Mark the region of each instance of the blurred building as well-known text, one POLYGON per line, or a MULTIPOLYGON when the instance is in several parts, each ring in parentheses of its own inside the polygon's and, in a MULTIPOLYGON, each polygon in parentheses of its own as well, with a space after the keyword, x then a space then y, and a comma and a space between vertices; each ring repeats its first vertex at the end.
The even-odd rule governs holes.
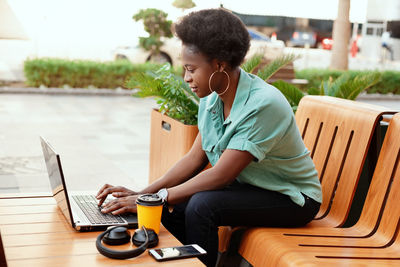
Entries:
POLYGON ((362 30, 362 35, 363 39, 361 47, 363 56, 370 58, 380 59, 382 55, 381 40, 382 34, 386 31, 391 32, 391 44, 395 60, 400 60, 400 0, 368 0, 368 3, 366 17, 366 21, 363 25, 362 30))
MULTIPOLYGON (((395 60, 400 60, 400 0, 369 0, 363 1, 355 0, 351 0, 350 19, 352 30, 351 40, 357 39, 360 54, 365 58, 375 60, 381 60, 382 56, 381 38, 383 32, 387 31, 391 33, 391 45, 395 60)), ((275 32, 277 34, 277 38, 288 43, 295 33, 300 31, 305 32, 314 32, 316 39, 315 47, 319 45, 323 38, 332 37, 333 23, 337 15, 337 4, 325 8, 323 13, 320 12, 323 8, 319 6, 313 9, 305 5, 312 2, 307 1, 303 7, 309 12, 304 12, 304 9, 298 8, 298 12, 292 11, 288 17, 285 13, 277 15, 273 9, 255 11, 257 14, 234 13, 240 17, 246 25, 266 34, 270 35, 275 32), (266 12, 263 14, 259 13, 266 12)), ((329 4, 324 1, 320 1, 319 4, 329 4)), ((330 1, 331 4, 336 1, 330 1)))
POLYGON ((0 80, 21 80, 23 76, 21 70, 23 61, 26 55, 22 51, 26 51, 26 42, 29 38, 20 21, 8 4, 6 0, 0 0, 0 80), (12 49, 17 48, 17 51, 12 49))

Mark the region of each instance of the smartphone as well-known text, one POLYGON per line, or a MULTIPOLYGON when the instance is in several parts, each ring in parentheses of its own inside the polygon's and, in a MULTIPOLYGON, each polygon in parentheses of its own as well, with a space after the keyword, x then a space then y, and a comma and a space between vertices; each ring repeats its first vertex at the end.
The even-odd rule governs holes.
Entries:
POLYGON ((197 244, 190 244, 192 245, 188 245, 173 247, 165 248, 149 249, 148 251, 150 255, 154 257, 157 261, 162 261, 185 258, 194 257, 207 254, 207 252, 197 244))

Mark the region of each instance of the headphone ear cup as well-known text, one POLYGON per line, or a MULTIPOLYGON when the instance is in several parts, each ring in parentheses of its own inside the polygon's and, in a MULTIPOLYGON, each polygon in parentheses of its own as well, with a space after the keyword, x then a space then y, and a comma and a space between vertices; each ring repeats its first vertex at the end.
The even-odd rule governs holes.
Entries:
POLYGON ((152 248, 156 246, 157 246, 159 241, 158 236, 154 230, 152 229, 148 229, 151 231, 148 231, 148 236, 149 240, 148 244, 148 248, 152 248))
MULTIPOLYGON (((137 246, 141 246, 146 240, 146 234, 143 228, 139 230, 135 231, 134 235, 132 237, 132 243, 136 245, 137 246)), ((158 236, 153 229, 148 229, 146 228, 148 239, 148 243, 147 247, 150 248, 154 247, 157 245, 159 241, 158 236)))
POLYGON ((104 235, 103 240, 104 243, 108 245, 120 245, 128 243, 130 240, 130 234, 127 228, 125 227, 115 227, 117 228, 113 228, 109 233, 104 235))

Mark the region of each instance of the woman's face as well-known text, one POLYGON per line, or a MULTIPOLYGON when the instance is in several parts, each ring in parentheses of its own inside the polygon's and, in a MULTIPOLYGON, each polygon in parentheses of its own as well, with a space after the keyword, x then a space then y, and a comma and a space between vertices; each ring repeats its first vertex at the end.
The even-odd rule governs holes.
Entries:
POLYGON ((183 44, 181 54, 182 52, 182 61, 185 72, 184 79, 189 85, 192 91, 197 94, 200 98, 204 97, 210 94, 209 85, 209 79, 212 73, 217 69, 215 65, 213 69, 213 63, 209 61, 209 59, 200 52, 198 52, 189 46, 183 44))

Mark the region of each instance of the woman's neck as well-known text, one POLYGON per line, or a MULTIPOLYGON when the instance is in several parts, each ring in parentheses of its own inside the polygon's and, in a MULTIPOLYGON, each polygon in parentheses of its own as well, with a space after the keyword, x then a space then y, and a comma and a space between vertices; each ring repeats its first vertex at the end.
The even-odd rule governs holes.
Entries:
POLYGON ((239 80, 240 74, 240 68, 238 67, 234 69, 227 72, 230 78, 230 83, 229 87, 226 92, 222 95, 218 95, 222 101, 224 105, 224 117, 225 119, 229 116, 235 97, 239 80))

